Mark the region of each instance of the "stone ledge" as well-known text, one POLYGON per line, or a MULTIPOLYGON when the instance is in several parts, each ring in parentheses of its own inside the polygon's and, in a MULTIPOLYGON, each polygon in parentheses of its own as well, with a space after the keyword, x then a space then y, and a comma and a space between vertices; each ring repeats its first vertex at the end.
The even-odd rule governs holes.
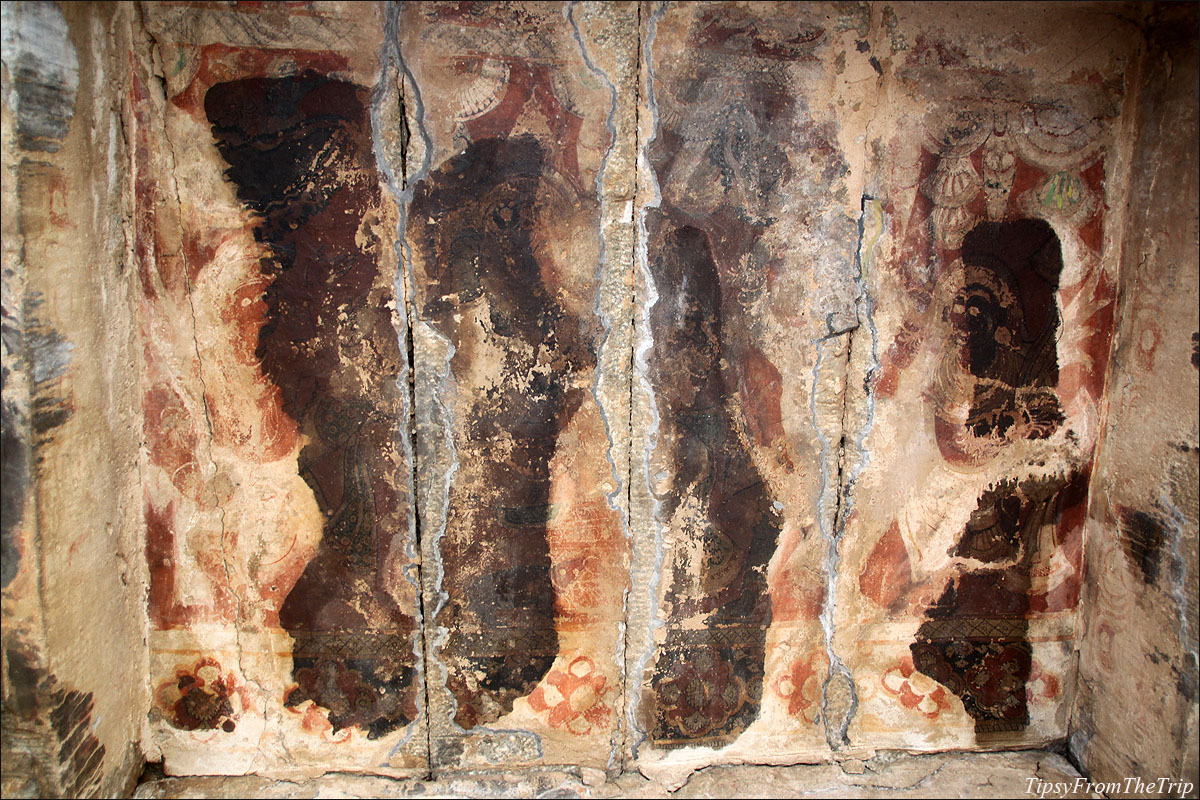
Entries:
MULTIPOLYGON (((135 791, 135 798, 350 798, 393 797, 722 798, 729 797, 752 798, 840 797, 851 798, 1018 797, 1039 795, 1028 788, 1042 781, 1070 786, 1080 775, 1061 755, 1040 751, 994 753, 945 753, 922 755, 888 752, 866 761, 776 767, 743 765, 712 767, 695 772, 681 788, 673 792, 635 772, 606 777, 600 770, 475 773, 446 774, 436 780, 397 780, 365 775, 332 774, 301 781, 278 781, 258 776, 161 777, 143 781, 135 791)), ((1045 797, 1090 797, 1099 795, 1058 791, 1046 792, 1045 797)))

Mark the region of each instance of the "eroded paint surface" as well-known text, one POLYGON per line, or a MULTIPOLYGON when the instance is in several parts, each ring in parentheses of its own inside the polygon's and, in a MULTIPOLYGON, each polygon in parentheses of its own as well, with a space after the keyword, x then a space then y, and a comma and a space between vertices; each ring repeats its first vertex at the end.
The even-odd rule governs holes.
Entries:
POLYGON ((870 289, 878 298, 881 358, 869 390, 877 409, 868 445, 873 459, 856 487, 839 613, 848 630, 838 641, 853 669, 860 707, 848 734, 850 742, 1006 743, 1043 742, 1065 735, 1082 578, 1083 525, 1115 304, 1112 254, 1104 246, 1121 74, 1129 54, 1113 50, 1052 79, 1022 78, 1019 65, 1037 63, 1044 52, 1034 28, 1013 33, 1012 46, 983 56, 967 41, 943 38, 932 21, 916 15, 891 26, 885 55, 896 76, 895 92, 929 109, 899 126, 904 131, 885 138, 878 163, 890 180, 880 198, 887 226, 870 289), (987 102, 972 97, 973 89, 991 81, 987 102), (976 58, 994 66, 986 75, 976 58))
POLYGON ((827 662, 820 622, 826 582, 821 514, 822 444, 813 422, 814 365, 820 361, 819 341, 857 326, 854 290, 854 222, 845 204, 848 167, 834 121, 814 109, 828 100, 820 93, 832 76, 822 60, 863 21, 850 12, 818 15, 715 3, 658 8, 648 27, 644 69, 654 126, 646 154, 659 200, 644 216, 647 305, 643 334, 646 381, 654 412, 638 422, 651 432, 646 468, 653 503, 649 515, 661 538, 659 593, 650 625, 661 627, 647 656, 639 721, 655 749, 729 746, 761 720, 760 733, 776 746, 825 749, 819 721, 827 662), (842 241, 824 250, 817 242, 826 236, 842 241))
POLYGON ((398 213, 376 154, 372 91, 380 77, 382 10, 374 5, 335 4, 314 12, 298 6, 190 8, 169 4, 147 6, 146 25, 164 74, 134 73, 130 100, 134 117, 135 254, 142 291, 140 314, 146 361, 144 389, 148 458, 146 492, 154 735, 167 760, 186 771, 219 756, 224 770, 243 771, 258 757, 285 771, 315 758, 335 769, 378 768, 399 773, 424 767, 425 738, 416 735, 423 694, 419 676, 420 616, 413 536, 404 330, 395 246, 398 213))
MULTIPOLYGON (((610 454, 614 434, 594 387, 605 333, 596 310, 602 276, 600 175, 614 139, 606 124, 616 101, 597 69, 590 68, 572 9, 555 6, 433 3, 409 7, 401 17, 401 50, 409 75, 411 143, 406 160, 413 186, 405 223, 411 249, 419 459, 430 467, 420 475, 434 762, 447 767, 522 761, 607 763, 620 717, 619 633, 629 557, 621 517, 609 496, 617 490, 610 454)), ((614 5, 605 14, 631 16, 632 6, 614 5)))
MULTIPOLYGON (((1118 296, 1110 218, 1123 177, 1118 145, 1128 44, 1092 49, 1063 67, 1049 9, 989 39, 932 11, 826 5, 459 3, 197 7, 147 4, 158 67, 134 70, 129 95, 134 248, 144 349, 145 485, 155 743, 181 772, 219 756, 224 771, 304 768, 411 770, 632 762, 665 770, 754 757, 823 758, 845 746, 924 749, 1042 743, 1065 736, 1082 586, 1083 531, 1118 296)), ((1114 554, 1142 586, 1158 586, 1180 572, 1173 500, 1143 497, 1113 506, 1114 554)), ((1147 320, 1131 357, 1147 372, 1172 333, 1147 320)), ((71 411, 67 400, 41 408, 47 434, 71 411)), ((1067 10, 1081 29, 1096 11, 1067 10)))
POLYGON ((401 424, 399 372, 403 358, 389 313, 396 300, 375 256, 384 243, 360 231, 364 221, 382 202, 367 114, 365 88, 311 73, 288 78, 252 78, 216 84, 205 94, 204 108, 240 199, 259 219, 254 235, 269 251, 261 261, 265 318, 254 353, 267 377, 280 389, 282 407, 307 442, 298 454, 298 468, 326 519, 319 547, 278 610, 280 626, 293 638, 293 678, 299 685, 285 699, 289 708, 310 701, 329 710, 334 731, 356 724, 374 738, 412 722, 417 717, 413 667, 416 621, 391 586, 404 550, 407 509, 398 490, 408 480, 396 433, 401 424))

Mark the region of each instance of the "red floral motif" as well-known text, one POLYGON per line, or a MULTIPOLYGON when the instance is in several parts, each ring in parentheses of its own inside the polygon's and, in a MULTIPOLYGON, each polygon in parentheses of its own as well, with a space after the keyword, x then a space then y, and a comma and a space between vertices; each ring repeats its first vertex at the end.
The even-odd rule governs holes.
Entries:
POLYGON ((950 705, 947 690, 931 678, 917 671, 914 666, 911 656, 904 656, 898 663, 885 671, 881 677, 881 684, 886 692, 899 698, 902 706, 919 713, 931 720, 937 718, 943 710, 948 709, 950 705))
POLYGON ((1059 679, 1054 675, 1045 671, 1039 661, 1033 660, 1030 674, 1026 688, 1027 702, 1031 704, 1042 704, 1059 696, 1060 686, 1059 679))
POLYGON ((748 698, 745 681, 734 674, 733 665, 714 650, 698 650, 693 657, 677 661, 671 665, 671 675, 659 685, 658 694, 659 705, 666 722, 681 731, 685 737, 696 738, 720 727, 743 707, 748 698))
POLYGON ((607 727, 613 711, 604 701, 604 697, 613 689, 607 686, 607 679, 596 671, 594 661, 580 655, 571 661, 565 671, 555 666, 529 696, 530 706, 537 712, 549 712, 549 723, 552 728, 563 728, 576 735, 586 735, 594 729, 607 727))
POLYGON ((818 651, 814 651, 805 659, 798 659, 792 663, 786 672, 776 678, 772 685, 778 696, 786 700, 789 715, 798 716, 810 723, 815 722, 819 709, 819 700, 821 688, 820 673, 827 661, 826 655, 818 651))
POLYGON ((235 697, 239 702, 239 709, 244 706, 241 689, 232 672, 223 673, 221 663, 210 657, 204 657, 190 667, 177 667, 175 679, 161 683, 156 692, 156 699, 160 709, 166 713, 171 724, 178 728, 190 731, 219 729, 227 733, 235 731, 238 715, 233 708, 235 697))
POLYGON ((352 740, 356 728, 352 727, 344 728, 335 732, 333 725, 329 718, 329 711, 310 701, 297 706, 284 706, 285 710, 299 718, 300 728, 306 732, 318 735, 327 742, 338 744, 352 740))

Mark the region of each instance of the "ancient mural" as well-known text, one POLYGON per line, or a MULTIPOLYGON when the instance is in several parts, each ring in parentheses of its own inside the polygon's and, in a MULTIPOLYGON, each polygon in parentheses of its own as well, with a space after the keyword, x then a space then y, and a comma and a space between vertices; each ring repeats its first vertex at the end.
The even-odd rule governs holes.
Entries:
POLYGON ((363 244, 359 226, 382 203, 363 88, 311 72, 284 78, 249 78, 215 84, 205 94, 204 107, 239 198, 259 220, 254 235, 269 250, 260 263, 267 284, 261 299, 266 308, 255 352, 265 374, 280 391, 282 407, 308 441, 298 453, 298 467, 326 519, 318 550, 278 609, 280 625, 292 638, 295 687, 286 697, 289 708, 307 701, 329 709, 334 731, 356 724, 374 738, 416 720, 413 668, 416 621, 391 592, 389 563, 403 558, 408 512, 402 491, 409 479, 395 433, 402 423, 399 378, 403 355, 392 325, 393 287, 381 281, 376 251, 384 246, 377 239, 363 244))
MULTIPOLYGON (((617 657, 629 551, 614 495, 619 487, 596 369, 606 337, 596 297, 603 277, 600 234, 603 169, 614 142, 607 124, 617 101, 606 74, 590 63, 574 7, 530 4, 430 3, 404 9, 399 46, 410 75, 405 87, 412 131, 406 164, 412 200, 407 208, 407 246, 411 248, 419 458, 429 466, 420 489, 433 762, 439 767, 569 761, 600 766, 607 764, 621 717, 621 673, 617 657)), ((607 24, 632 18, 634 6, 617 3, 598 15, 607 24)))
POLYGON ((827 530, 823 514, 821 433, 815 420, 813 368, 821 361, 820 341, 857 324, 854 289, 855 204, 845 204, 848 167, 835 124, 822 120, 814 109, 819 91, 835 79, 824 58, 838 42, 853 38, 865 19, 849 11, 832 15, 799 13, 796 7, 759 8, 715 3, 656 7, 645 29, 644 73, 651 124, 647 149, 650 201, 643 221, 645 287, 638 369, 652 407, 640 422, 648 432, 644 479, 649 483, 646 524, 658 537, 656 596, 647 624, 657 631, 639 664, 641 735, 633 754, 652 761, 685 747, 766 746, 799 753, 826 750, 821 708, 829 661, 819 617, 825 602, 827 530), (831 238, 840 245, 822 248, 819 240, 831 238))
POLYGON ((147 27, 164 75, 134 75, 136 234, 146 368, 145 406, 149 459, 146 493, 155 735, 164 755, 177 769, 222 752, 221 771, 302 768, 305 758, 319 758, 332 767, 403 771, 424 766, 424 737, 413 737, 423 693, 419 680, 420 620, 412 535, 411 466, 404 422, 408 419, 403 310, 397 290, 397 210, 376 157, 370 106, 380 73, 381 8, 337 3, 315 13, 306 5, 198 9, 165 2, 147 6, 147 27))
MULTIPOLYGON (((1044 743, 1066 735, 1082 581, 1083 526, 1116 304, 1108 194, 1123 175, 1115 144, 1127 58, 1120 49, 1094 51, 1058 71, 1036 20, 986 46, 947 34, 934 13, 832 5, 495 3, 194 5, 145 3, 147 62, 133 69, 127 100, 146 444, 143 491, 149 577, 152 748, 177 772, 369 770, 388 774, 567 763, 606 769, 627 758, 649 773, 762 756, 806 760, 848 747, 926 749, 1044 743)), ((1118 549, 1147 586, 1173 570, 1163 507, 1117 509, 1118 549)))
POLYGON ((854 488, 838 613, 838 648, 852 666, 859 709, 844 744, 959 746, 1045 742, 1065 735, 1081 585, 1083 522, 1115 307, 1113 264, 1104 244, 1123 53, 1096 54, 1043 84, 1021 74, 1043 51, 1031 26, 1010 33, 1006 47, 984 55, 965 42, 948 40, 920 15, 889 29, 887 62, 896 70, 898 96, 925 111, 881 148, 879 164, 891 181, 877 201, 883 219, 871 287, 878 295, 880 346, 868 388, 876 409, 867 441, 873 460, 854 488))

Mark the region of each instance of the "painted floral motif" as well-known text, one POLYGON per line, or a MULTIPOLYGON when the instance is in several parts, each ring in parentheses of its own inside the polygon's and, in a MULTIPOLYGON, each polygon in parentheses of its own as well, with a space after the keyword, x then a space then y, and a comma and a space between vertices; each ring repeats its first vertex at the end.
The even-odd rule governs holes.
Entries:
POLYGON ((820 675, 827 662, 827 657, 822 653, 814 651, 805 659, 798 659, 782 674, 776 678, 772 685, 778 696, 786 700, 789 715, 801 718, 810 723, 816 722, 820 708, 821 682, 820 675))
POLYGON ((666 677, 658 686, 658 697, 661 717, 666 724, 679 731, 686 738, 700 737, 720 727, 743 707, 749 699, 746 682, 735 673, 733 664, 714 650, 698 650, 688 654, 693 657, 674 660, 666 677))
POLYGON ((175 679, 161 683, 156 692, 156 701, 174 727, 190 731, 219 729, 228 733, 235 730, 240 710, 245 707, 240 686, 232 671, 224 673, 220 662, 206 656, 189 667, 177 667, 175 679))
POLYGON ((580 656, 572 659, 565 671, 555 666, 529 696, 530 706, 539 713, 549 712, 548 723, 553 728, 561 728, 579 736, 587 735, 595 728, 605 728, 611 723, 612 709, 603 699, 614 690, 608 685, 607 678, 599 674, 594 663, 590 658, 580 656))
POLYGON ((942 711, 951 707, 946 689, 927 676, 916 671, 911 657, 906 656, 897 663, 884 672, 880 680, 885 691, 898 698, 903 707, 921 714, 931 720, 937 718, 942 711))

